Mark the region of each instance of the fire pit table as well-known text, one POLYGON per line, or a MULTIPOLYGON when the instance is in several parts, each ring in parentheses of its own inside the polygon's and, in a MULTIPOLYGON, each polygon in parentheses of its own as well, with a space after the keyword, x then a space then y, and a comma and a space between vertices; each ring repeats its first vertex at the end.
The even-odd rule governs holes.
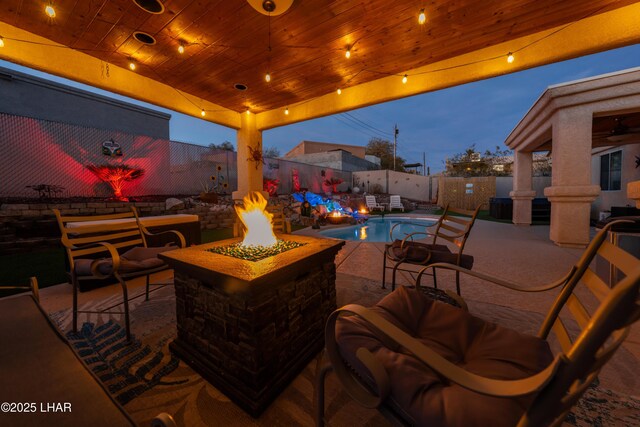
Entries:
POLYGON ((335 286, 336 270, 334 258, 345 242, 297 235, 277 235, 278 239, 302 245, 257 261, 250 261, 211 251, 228 249, 241 240, 236 238, 163 253, 159 256, 174 269, 178 336, 169 346, 175 354, 252 416, 257 417, 324 346, 323 332, 326 319, 336 307, 336 293, 335 286))

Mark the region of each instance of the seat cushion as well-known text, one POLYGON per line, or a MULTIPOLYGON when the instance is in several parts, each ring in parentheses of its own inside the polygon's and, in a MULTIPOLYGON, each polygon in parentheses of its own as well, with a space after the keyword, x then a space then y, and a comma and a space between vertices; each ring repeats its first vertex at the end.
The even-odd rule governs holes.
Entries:
MULTIPOLYGON (((178 249, 175 245, 149 248, 141 247, 135 247, 127 251, 120 256, 120 265, 119 272, 125 274, 162 267, 165 263, 156 256, 163 252, 178 249)), ((109 275, 112 273, 113 265, 111 258, 104 258, 95 260, 79 258, 75 260, 75 271, 78 276, 92 276, 91 265, 97 265, 97 270, 103 275, 109 275)))
MULTIPOLYGON (((447 263, 454 264, 458 265, 458 255, 450 252, 432 251, 431 257, 428 263, 430 264, 435 263, 447 263)), ((466 254, 461 254, 459 266, 468 269, 472 269, 474 261, 473 256, 466 254)))
MULTIPOLYGON (((443 357, 468 371, 485 377, 504 380, 525 378, 539 372, 551 363, 553 358, 547 342, 536 337, 522 334, 470 315, 467 311, 430 299, 415 289, 399 288, 379 302, 372 310, 438 353, 443 357)), ((401 408, 410 423, 417 425, 444 426, 515 426, 531 397, 512 399, 490 397, 473 392, 443 378, 402 348, 389 348, 370 330, 362 319, 356 316, 340 318, 337 325, 336 337, 341 353, 345 359, 362 377, 371 381, 369 374, 354 356, 358 348, 363 347, 371 351, 383 364, 389 375, 391 383, 391 389, 387 404, 395 408, 401 408)))
POLYGON ((427 259, 431 251, 437 251, 445 253, 452 253, 446 245, 430 244, 409 241, 405 242, 404 247, 402 247, 402 240, 395 240, 391 245, 391 251, 396 259, 404 259, 409 262, 420 263, 427 259))

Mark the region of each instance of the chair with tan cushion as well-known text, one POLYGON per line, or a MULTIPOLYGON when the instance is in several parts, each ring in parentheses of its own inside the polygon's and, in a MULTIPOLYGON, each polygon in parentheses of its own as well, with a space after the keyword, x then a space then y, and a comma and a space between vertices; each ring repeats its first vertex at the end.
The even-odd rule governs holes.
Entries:
POLYGON ((95 313, 95 311, 78 311, 78 290, 82 281, 92 281, 112 278, 117 280, 122 287, 126 335, 130 340, 129 299, 126 281, 139 277, 146 277, 145 298, 149 300, 150 282, 150 275, 168 269, 168 265, 157 257, 159 253, 184 247, 185 240, 182 234, 174 230, 152 234, 140 223, 135 206, 128 212, 97 216, 64 216, 58 209, 54 210, 61 232, 61 241, 67 253, 73 290, 73 330, 77 331, 77 313, 95 313), (147 247, 146 237, 160 234, 174 234, 177 245, 159 247, 147 247))
POLYGON ((330 363, 317 372, 316 425, 324 424, 324 377, 333 369, 349 395, 364 406, 377 409, 403 424, 439 426, 537 426, 561 424, 570 410, 628 335, 632 324, 640 318, 640 260, 605 240, 608 227, 598 233, 576 265, 560 280, 538 288, 526 287, 449 264, 436 264, 435 267, 458 271, 516 291, 539 292, 561 287, 559 295, 551 307, 536 336, 523 334, 478 318, 461 309, 429 299, 418 289, 399 288, 370 309, 355 305, 348 305, 334 312, 329 318, 325 331, 326 350, 330 363), (627 275, 611 290, 589 267, 597 253, 627 275), (572 336, 559 316, 563 306, 573 315, 581 330, 572 336), (600 304, 589 311, 577 294, 585 297, 589 290, 600 304), (547 339, 553 330, 562 348, 557 355, 552 354, 547 339))

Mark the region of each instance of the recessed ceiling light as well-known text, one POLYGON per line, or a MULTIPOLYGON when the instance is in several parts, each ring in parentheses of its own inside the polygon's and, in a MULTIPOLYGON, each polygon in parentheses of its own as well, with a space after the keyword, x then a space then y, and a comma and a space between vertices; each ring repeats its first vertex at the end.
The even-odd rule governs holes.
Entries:
POLYGON ((142 43, 149 45, 153 45, 156 44, 156 40, 154 37, 147 33, 139 31, 137 31, 133 33, 134 38, 142 43))
POLYGON ((54 18, 56 15, 55 9, 54 9, 52 5, 47 5, 45 8, 45 12, 50 18, 54 18))
POLYGON ((165 9, 163 3, 159 0, 133 0, 136 5, 149 13, 155 14, 159 14, 163 13, 165 9))
POLYGON ((235 83, 237 84, 234 84, 235 89, 242 91, 244 91, 248 89, 247 85, 239 83, 235 83))

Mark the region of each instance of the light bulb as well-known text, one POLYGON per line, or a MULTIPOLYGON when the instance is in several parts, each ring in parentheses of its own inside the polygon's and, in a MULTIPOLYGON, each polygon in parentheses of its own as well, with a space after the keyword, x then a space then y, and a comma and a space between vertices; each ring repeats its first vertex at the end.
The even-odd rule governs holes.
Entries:
POLYGON ((247 115, 250 115, 251 113, 249 109, 247 109, 246 112, 247 115))
POLYGON ((513 63, 514 61, 514 56, 510 51, 507 57, 507 62, 509 63, 513 63))
POLYGON ((426 22, 426 17, 424 9, 425 8, 421 9, 418 18, 418 22, 421 26, 422 25, 426 22))
POLYGON ((54 18, 56 15, 55 9, 50 5, 47 5, 45 8, 45 12, 50 18, 54 18))
POLYGON ((271 78, 270 73, 266 73, 265 77, 265 81, 268 82, 272 81, 271 80, 271 78))
POLYGON ((183 54, 185 52, 185 48, 183 44, 180 44, 178 48, 178 52, 181 54, 183 54))
POLYGON ((289 115, 289 111, 288 108, 289 107, 285 108, 284 114, 287 115, 289 115))
POLYGON ((129 64, 129 67, 132 71, 136 69, 136 65, 132 60, 129 64))
POLYGON ((402 83, 405 84, 406 84, 408 79, 408 75, 406 74, 405 74, 402 79, 402 83))
POLYGON ((351 55, 350 48, 347 48, 346 53, 345 51, 345 56, 347 59, 350 58, 351 55))
POLYGON ((4 41, 2 37, 0 37, 0 48, 3 47, 4 47, 5 43, 4 45, 4 41))
POLYGON ((200 115, 201 113, 202 118, 203 117, 207 114, 206 113, 204 109, 202 109, 200 115))
POLYGON ((342 92, 340 88, 337 89, 337 94, 340 95, 341 95, 342 92))

